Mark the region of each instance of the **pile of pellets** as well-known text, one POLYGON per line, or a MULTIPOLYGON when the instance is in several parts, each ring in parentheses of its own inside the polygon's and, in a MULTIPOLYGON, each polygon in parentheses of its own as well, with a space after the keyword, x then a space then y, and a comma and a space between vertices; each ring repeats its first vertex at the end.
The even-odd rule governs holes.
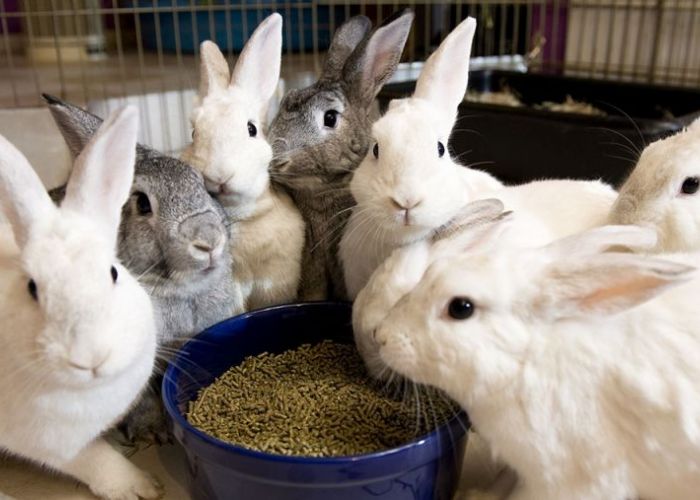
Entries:
POLYGON ((187 419, 193 426, 221 440, 251 449, 275 454, 319 457, 355 455, 383 450, 401 445, 432 430, 456 414, 459 409, 443 395, 435 390, 410 384, 386 390, 386 384, 374 381, 367 373, 364 364, 354 346, 326 341, 313 345, 307 344, 280 354, 265 353, 247 358, 240 364, 231 368, 210 385, 202 389, 195 400, 190 402, 187 419))

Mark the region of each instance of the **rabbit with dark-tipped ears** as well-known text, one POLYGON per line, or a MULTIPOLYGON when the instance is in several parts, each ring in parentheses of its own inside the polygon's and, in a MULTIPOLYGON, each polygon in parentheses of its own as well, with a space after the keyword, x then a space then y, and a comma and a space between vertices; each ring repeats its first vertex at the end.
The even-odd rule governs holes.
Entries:
POLYGON ((316 83, 306 88, 290 91, 282 100, 279 112, 271 124, 268 134, 273 147, 274 157, 270 169, 273 182, 285 188, 292 196, 306 223, 306 238, 302 261, 302 273, 298 298, 305 300, 346 297, 342 269, 337 257, 338 242, 354 201, 347 187, 353 172, 367 152, 370 142, 371 112, 376 95, 396 69, 413 21, 413 13, 404 11, 369 34, 371 22, 364 16, 353 17, 339 27, 333 38, 321 75, 316 83))
MULTIPOLYGON (((158 342, 160 352, 167 358, 174 348, 208 326, 242 311, 242 304, 237 303, 234 295, 227 230, 223 208, 207 193, 201 174, 185 163, 141 145, 137 145, 134 181, 129 198, 122 208, 122 217, 118 238, 118 255, 128 269, 133 273, 148 292, 154 304, 159 333, 158 342)), ((161 441, 167 438, 164 414, 159 395, 159 377, 154 377, 150 389, 122 427, 130 440, 161 441)), ((78 107, 45 95, 51 112, 73 155, 77 156, 103 121, 78 107)), ((54 199, 62 197, 63 188, 51 192, 54 199)))

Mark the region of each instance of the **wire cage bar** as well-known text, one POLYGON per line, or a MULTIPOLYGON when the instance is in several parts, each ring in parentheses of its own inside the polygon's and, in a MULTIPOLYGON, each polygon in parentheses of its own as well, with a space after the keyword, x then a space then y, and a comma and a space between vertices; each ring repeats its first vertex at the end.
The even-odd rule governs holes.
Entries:
POLYGON ((0 0, 0 109, 41 105, 40 92, 54 94, 102 113, 127 100, 136 100, 142 109, 143 140, 166 151, 177 151, 189 138, 187 119, 197 84, 200 42, 208 38, 216 41, 232 64, 246 39, 261 20, 275 10, 285 17, 282 77, 287 88, 308 84, 318 70, 334 30, 351 15, 364 14, 377 23, 399 9, 408 7, 416 11, 416 20, 403 57, 404 62, 423 61, 456 24, 469 15, 477 18, 478 26, 472 56, 521 56, 529 71, 694 87, 700 87, 700 0, 533 0, 489 1, 379 0, 371 1, 337 0, 0 0))

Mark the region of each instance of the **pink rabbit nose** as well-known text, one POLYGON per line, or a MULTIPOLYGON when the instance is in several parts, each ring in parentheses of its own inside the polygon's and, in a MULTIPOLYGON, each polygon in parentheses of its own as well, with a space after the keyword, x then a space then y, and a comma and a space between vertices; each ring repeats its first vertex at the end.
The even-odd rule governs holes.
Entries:
POLYGON ((92 372, 92 375, 96 377, 100 368, 105 364, 109 356, 108 354, 92 360, 82 358, 84 358, 83 356, 78 359, 68 359, 67 362, 70 367, 80 371, 88 372, 92 372))
POLYGON ((416 207, 421 204, 422 200, 410 199, 407 198, 400 201, 393 197, 390 197, 390 202, 392 206, 398 210, 403 212, 404 225, 409 225, 410 222, 409 217, 409 212, 416 207))

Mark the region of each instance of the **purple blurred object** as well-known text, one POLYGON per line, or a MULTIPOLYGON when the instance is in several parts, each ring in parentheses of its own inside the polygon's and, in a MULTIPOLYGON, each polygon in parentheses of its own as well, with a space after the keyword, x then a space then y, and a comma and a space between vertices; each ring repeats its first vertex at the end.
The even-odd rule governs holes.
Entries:
MULTIPOLYGON (((18 33, 22 31, 21 20, 19 17, 7 17, 7 27, 9 33, 18 33)), ((20 12, 19 4, 19 0, 0 0, 4 2, 4 13, 15 13, 20 12)), ((3 33, 5 23, 0 22, 0 33, 3 33)))

